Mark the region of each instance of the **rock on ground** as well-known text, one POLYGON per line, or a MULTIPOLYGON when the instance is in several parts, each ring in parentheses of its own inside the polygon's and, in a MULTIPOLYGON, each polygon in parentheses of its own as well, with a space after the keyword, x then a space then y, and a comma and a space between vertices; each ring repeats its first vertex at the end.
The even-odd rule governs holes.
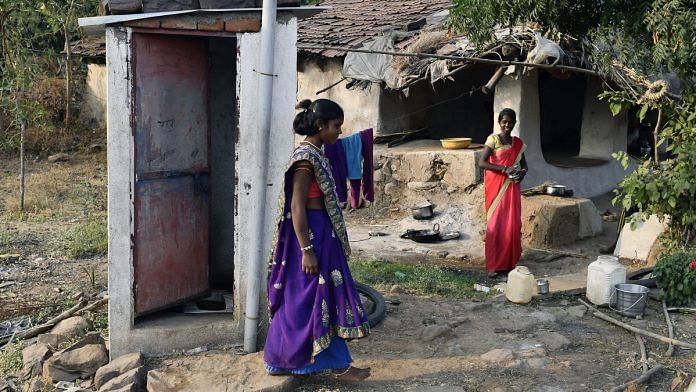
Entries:
POLYGON ((515 359, 512 350, 508 349, 493 349, 481 355, 480 358, 486 362, 503 364, 501 363, 507 363, 515 359))
POLYGON ((467 317, 460 316, 454 317, 454 319, 450 320, 447 325, 451 328, 456 328, 463 324, 469 323, 470 321, 471 320, 467 317))
POLYGON ((23 359, 23 365, 22 374, 24 378, 30 378, 34 376, 38 376, 42 374, 42 369, 44 361, 50 357, 52 353, 51 349, 46 344, 36 343, 24 349, 22 353, 23 359))
POLYGON ((587 309, 584 305, 576 305, 578 306, 574 306, 567 308, 567 312, 571 317, 576 318, 583 318, 587 309))
POLYGON ((59 162, 67 161, 71 158, 68 154, 64 153, 58 153, 53 155, 49 156, 47 160, 52 163, 59 162))
POLYGON ((423 328, 421 332, 421 340, 428 342, 433 340, 439 337, 452 332, 452 328, 442 325, 430 325, 423 328))
POLYGON ((50 331, 51 334, 63 336, 69 340, 84 333, 90 327, 90 323, 82 317, 78 316, 74 316, 61 321, 50 331))
POLYGON ((394 285, 390 287, 389 294, 402 294, 404 291, 402 287, 398 285, 394 285))
POLYGON ((537 347, 533 348, 528 348, 520 350, 515 353, 516 356, 522 358, 534 358, 543 357, 547 356, 547 353, 545 349, 540 347, 537 347))
POLYGON ((71 350, 65 350, 57 353, 43 364, 43 375, 54 381, 65 381, 69 382, 81 377, 87 377, 93 375, 97 369, 108 362, 108 355, 103 344, 90 344, 71 350))
POLYGON ((537 334, 536 339, 540 340, 544 344, 548 350, 553 351, 562 349, 568 347, 571 343, 569 339, 559 333, 555 332, 542 332, 537 334))
POLYGON ((42 376, 38 376, 33 378, 29 381, 28 385, 25 390, 27 392, 42 392, 48 389, 45 381, 42 376))
POLYGON ((541 357, 543 358, 528 358, 524 360, 524 364, 529 368, 534 369, 543 369, 550 363, 550 359, 546 357, 541 357))
POLYGON ((37 341, 41 343, 45 344, 54 349, 56 349, 61 345, 69 341, 68 337, 61 335, 50 333, 45 333, 38 336, 37 341))
POLYGON ((143 390, 144 389, 140 386, 136 384, 131 384, 118 389, 110 391, 111 392, 139 392, 143 390))
POLYGON ((95 375, 94 382, 97 389, 101 388, 106 383, 110 380, 133 369, 137 368, 143 365, 142 353, 137 352, 124 355, 114 359, 114 360, 98 369, 95 375))
POLYGON ((145 380, 146 372, 145 368, 142 366, 129 370, 129 371, 111 379, 99 388, 99 392, 112 392, 134 384, 136 386, 141 387, 145 386, 145 380))

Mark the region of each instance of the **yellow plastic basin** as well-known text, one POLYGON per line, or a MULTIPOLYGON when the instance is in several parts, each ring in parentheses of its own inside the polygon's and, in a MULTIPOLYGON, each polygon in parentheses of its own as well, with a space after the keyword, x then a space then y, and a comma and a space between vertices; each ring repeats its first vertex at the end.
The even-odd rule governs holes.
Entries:
POLYGON ((472 138, 447 138, 440 140, 443 148, 450 149, 463 149, 468 147, 472 142, 472 138))

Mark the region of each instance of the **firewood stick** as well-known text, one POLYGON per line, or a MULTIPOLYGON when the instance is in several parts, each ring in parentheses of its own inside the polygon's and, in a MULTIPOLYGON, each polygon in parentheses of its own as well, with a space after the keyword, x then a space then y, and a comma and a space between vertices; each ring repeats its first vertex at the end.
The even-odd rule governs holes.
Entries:
POLYGON ((658 340, 664 343, 670 344, 670 343, 676 346, 689 349, 696 349, 696 344, 694 344, 673 339, 644 330, 627 324, 608 316, 595 308, 581 299, 578 300, 592 312, 593 316, 604 320, 621 327, 629 331, 658 340))
MULTIPOLYGON (((674 330, 670 315, 669 315, 666 304, 666 302, 663 298, 662 303, 663 311, 668 328, 669 339, 673 339, 674 337, 674 330)), ((674 351, 674 347, 671 343, 664 355, 668 357, 672 356, 674 351)))
POLYGON ((613 388, 609 391, 614 392, 621 392, 626 390, 630 385, 635 384, 644 384, 649 381, 652 376, 665 368, 661 365, 657 365, 639 377, 635 379, 623 384, 613 388))
MULTIPOLYGON (((82 299, 74 306, 55 317, 40 325, 19 333, 16 335, 16 339, 28 339, 34 337, 51 329, 54 325, 63 320, 71 316, 78 311, 83 308, 87 304, 86 300, 82 299)), ((8 340, 8 338, 4 338, 0 340, 0 344, 5 344, 8 340)))
POLYGON ((674 311, 685 312, 696 313, 696 308, 675 307, 674 307, 671 307, 667 308, 667 311, 674 311))
POLYGON ((531 247, 526 249, 536 251, 552 254, 563 256, 566 256, 578 258, 587 258, 587 255, 569 252, 558 250, 547 249, 535 248, 531 247))
POLYGON ((641 357, 640 361, 642 365, 642 369, 643 373, 645 373, 649 370, 647 360, 647 355, 645 345, 643 341, 643 339, 639 334, 635 334, 636 339, 637 339, 641 355, 641 357))
POLYGON ((105 297, 83 308, 76 312, 76 314, 82 314, 96 309, 99 308, 108 303, 108 296, 105 296, 105 297))

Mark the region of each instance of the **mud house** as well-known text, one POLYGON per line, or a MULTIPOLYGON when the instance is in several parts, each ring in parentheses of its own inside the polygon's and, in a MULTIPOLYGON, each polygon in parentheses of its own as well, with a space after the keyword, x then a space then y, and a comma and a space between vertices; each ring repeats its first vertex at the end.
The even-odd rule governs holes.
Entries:
POLYGON ((254 156, 259 98, 258 78, 261 17, 260 9, 197 10, 105 16, 81 19, 80 24, 88 31, 106 31, 108 162, 109 296, 109 322, 112 357, 136 350, 150 355, 209 344, 241 342, 250 246, 257 240, 270 245, 274 216, 266 213, 264 238, 255 238, 250 218, 258 209, 276 206, 283 166, 293 149, 292 125, 296 85, 296 58, 297 18, 320 12, 321 8, 278 8, 276 32, 271 124, 272 140, 267 157, 254 156), (252 166, 259 161, 268 165, 268 184, 260 184, 252 174, 252 166), (268 185, 267 200, 252 200, 252 188, 268 185), (210 301, 186 302, 213 293, 210 301))
POLYGON ((450 181, 429 172, 413 180, 411 187, 431 187, 432 179, 445 180, 440 188, 444 191, 454 185, 467 187, 480 179, 475 166, 476 150, 448 151, 439 147, 439 139, 450 137, 472 137, 474 143, 482 143, 496 128, 496 116, 501 108, 510 107, 518 113, 517 133, 528 145, 526 156, 532 169, 522 185, 527 188, 549 181, 562 183, 573 189, 578 196, 591 197, 609 192, 624 175, 623 169, 610 157, 613 152, 626 150, 629 127, 627 112, 613 117, 607 104, 597 98, 603 83, 611 82, 611 75, 599 75, 586 56, 590 46, 565 35, 551 41, 527 29, 502 29, 496 32, 497 41, 485 50, 478 50, 463 36, 451 36, 445 25, 451 3, 446 0, 361 1, 329 0, 322 4, 333 8, 329 11, 299 22, 298 97, 327 97, 341 102, 347 109, 346 128, 354 130, 372 127, 381 135, 422 130, 420 141, 401 154, 399 148, 391 149, 388 155, 428 154, 445 159, 439 170, 449 178, 468 179, 450 181), (420 58, 345 52, 340 48, 357 48, 369 50, 426 53, 447 56, 504 60, 556 62, 561 68, 528 68, 445 58, 420 58), (441 170, 455 170, 453 159, 462 164, 457 174, 441 170))
POLYGON ((523 198, 523 241, 525 246, 550 247, 601 234, 601 222, 595 206, 589 199, 610 192, 626 174, 611 153, 628 150, 636 125, 633 113, 622 112, 613 116, 606 102, 599 100, 598 95, 607 85, 615 89, 645 89, 645 81, 637 79, 631 70, 617 63, 600 73, 590 59, 599 47, 585 40, 561 34, 547 37, 526 27, 499 29, 492 32, 495 38, 488 47, 480 48, 472 44, 465 34, 454 36, 447 26, 451 2, 414 0, 390 1, 328 0, 322 3, 332 9, 300 22, 298 38, 298 99, 325 97, 339 101, 346 110, 345 128, 348 132, 373 127, 380 140, 390 143, 375 148, 375 194, 378 211, 400 220, 400 229, 425 228, 434 222, 422 223, 409 217, 409 207, 426 200, 436 203, 439 213, 434 220, 445 230, 459 230, 462 234, 461 242, 471 256, 483 254, 482 234, 486 221, 483 206, 482 174, 477 166, 481 145, 489 134, 497 131, 497 113, 508 106, 518 113, 518 122, 514 133, 528 145, 525 155, 531 169, 522 185, 527 190, 548 181, 563 184, 574 190, 575 199, 563 199, 540 196, 523 198), (470 137, 474 142, 469 149, 451 150, 442 148, 440 138, 470 137), (409 57, 391 55, 395 52, 416 54, 409 57))
POLYGON ((79 108, 79 118, 82 123, 93 128, 102 129, 106 128, 107 91, 106 90, 106 45, 102 36, 97 37, 88 37, 72 43, 71 48, 72 55, 79 58, 86 68, 86 74, 80 107, 79 108))

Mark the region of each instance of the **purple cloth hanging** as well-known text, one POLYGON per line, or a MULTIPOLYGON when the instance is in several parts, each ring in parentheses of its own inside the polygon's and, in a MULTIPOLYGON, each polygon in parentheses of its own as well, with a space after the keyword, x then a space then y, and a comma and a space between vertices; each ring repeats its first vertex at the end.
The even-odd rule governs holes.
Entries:
POLYGON ((337 142, 332 145, 324 144, 324 152, 330 163, 332 174, 334 179, 339 202, 344 203, 348 200, 347 177, 347 162, 341 139, 338 139, 337 142))
POLYGON ((351 208, 355 209, 360 208, 360 197, 361 185, 362 181, 361 179, 353 180, 349 180, 350 186, 350 197, 349 199, 351 208))
POLYGON ((374 174, 373 141, 373 128, 363 130, 360 134, 362 142, 363 169, 362 182, 362 189, 365 199, 371 202, 374 202, 374 182, 373 178, 374 174))

